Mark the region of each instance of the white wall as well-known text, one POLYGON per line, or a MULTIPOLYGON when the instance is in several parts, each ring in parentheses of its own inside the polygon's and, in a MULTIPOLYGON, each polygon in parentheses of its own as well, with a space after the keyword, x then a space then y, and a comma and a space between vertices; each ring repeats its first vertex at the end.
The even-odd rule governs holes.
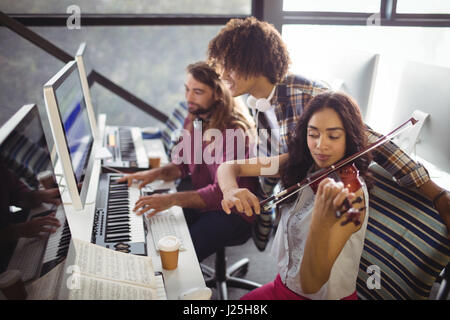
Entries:
POLYGON ((314 75, 316 73, 320 74, 324 70, 314 70, 314 64, 319 64, 324 61, 324 52, 327 59, 333 59, 334 52, 346 50, 350 52, 361 51, 380 55, 376 82, 374 88, 372 100, 366 118, 366 122, 379 132, 386 133, 394 124, 389 120, 396 103, 398 85, 403 66, 406 61, 414 61, 443 66, 450 67, 450 28, 395 27, 363 26, 335 26, 313 25, 284 25, 282 34, 291 54, 292 64, 291 70, 295 72, 314 75))

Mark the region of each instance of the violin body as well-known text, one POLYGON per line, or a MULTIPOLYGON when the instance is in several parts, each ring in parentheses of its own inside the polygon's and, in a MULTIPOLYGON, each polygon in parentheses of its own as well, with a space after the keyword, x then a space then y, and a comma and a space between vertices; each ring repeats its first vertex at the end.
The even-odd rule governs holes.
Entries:
POLYGON ((351 192, 355 192, 360 189, 362 185, 359 175, 359 171, 353 163, 342 167, 321 178, 310 185, 314 193, 316 193, 319 184, 323 179, 328 178, 333 178, 337 182, 341 181, 347 189, 351 192))
MULTIPOLYGON (((321 181, 326 178, 333 178, 337 182, 341 181, 344 185, 351 193, 355 193, 357 191, 362 187, 362 183, 359 176, 359 171, 353 163, 351 163, 336 170, 314 182, 310 186, 315 194, 317 192, 318 186, 321 181)), ((352 204, 347 198, 345 200, 340 209, 341 210, 336 211, 336 217, 339 218, 345 213, 347 212, 347 219, 340 224, 344 225, 352 221, 356 225, 360 224, 360 209, 353 209, 352 204)), ((357 198, 353 203, 358 202, 362 200, 357 198)))

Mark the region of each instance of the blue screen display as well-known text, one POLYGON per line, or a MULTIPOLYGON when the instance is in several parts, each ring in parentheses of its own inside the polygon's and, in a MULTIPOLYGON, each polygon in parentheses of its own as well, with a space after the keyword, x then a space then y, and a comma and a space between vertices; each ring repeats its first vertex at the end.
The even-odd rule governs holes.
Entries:
POLYGON ((75 67, 61 85, 57 88, 55 93, 64 129, 66 141, 71 160, 72 166, 77 183, 78 184, 82 183, 84 175, 86 171, 93 143, 93 136, 90 125, 83 93, 79 76, 78 71, 75 67))

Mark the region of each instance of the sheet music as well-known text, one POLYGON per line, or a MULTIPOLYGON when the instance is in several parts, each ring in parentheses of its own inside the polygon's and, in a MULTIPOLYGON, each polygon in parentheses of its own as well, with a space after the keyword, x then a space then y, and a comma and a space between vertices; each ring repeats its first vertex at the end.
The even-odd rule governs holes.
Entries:
POLYGON ((120 283, 106 280, 87 277, 81 275, 79 285, 82 290, 71 290, 69 294, 69 300, 97 300, 101 299, 108 300, 156 300, 156 289, 148 288, 133 285, 120 283))
POLYGON ((155 277, 152 262, 150 257, 139 256, 115 251, 87 242, 76 239, 73 239, 76 254, 75 263, 80 269, 82 274, 105 279, 111 279, 136 285, 155 287, 155 277))
POLYGON ((153 269, 152 261, 150 257, 138 256, 119 252, 77 239, 72 238, 71 247, 62 272, 63 276, 59 284, 59 292, 57 296, 59 300, 83 300, 100 299, 123 300, 128 299, 132 300, 139 299, 157 299, 157 284, 153 269))
POLYGON ((31 283, 26 286, 27 293, 28 295, 27 300, 51 300, 56 298, 57 289, 59 285, 61 279, 61 275, 65 261, 63 261, 45 275, 37 279, 31 283))

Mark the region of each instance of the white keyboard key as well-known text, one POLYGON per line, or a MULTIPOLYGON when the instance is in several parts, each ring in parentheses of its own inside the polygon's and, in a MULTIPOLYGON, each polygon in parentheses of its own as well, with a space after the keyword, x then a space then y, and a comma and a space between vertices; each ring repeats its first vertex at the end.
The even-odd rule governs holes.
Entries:
POLYGON ((144 227, 143 220, 143 215, 138 216, 133 210, 135 206, 135 204, 138 200, 140 196, 140 190, 136 187, 132 186, 128 188, 129 198, 129 215, 131 235, 131 242, 145 242, 146 240, 144 227))

